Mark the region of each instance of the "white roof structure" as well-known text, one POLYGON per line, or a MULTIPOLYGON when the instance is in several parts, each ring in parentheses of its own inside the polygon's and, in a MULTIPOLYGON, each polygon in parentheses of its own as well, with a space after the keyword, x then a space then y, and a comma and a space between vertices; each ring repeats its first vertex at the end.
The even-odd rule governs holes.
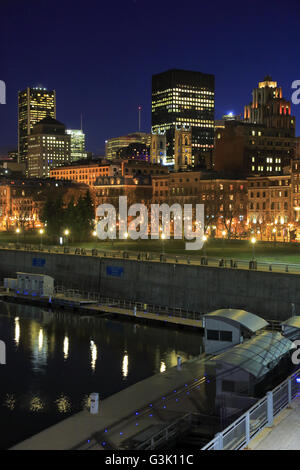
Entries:
POLYGON ((228 321, 228 323, 234 324, 238 324, 246 328, 253 333, 266 327, 268 324, 265 320, 258 316, 244 310, 236 309, 220 309, 204 315, 204 317, 214 317, 217 319, 228 321))
POLYGON ((256 378, 260 378, 269 372, 280 360, 286 353, 294 347, 293 342, 281 335, 279 332, 264 331, 241 344, 235 346, 231 349, 215 357, 214 360, 218 363, 225 363, 231 365, 233 369, 238 368, 245 370, 256 378))

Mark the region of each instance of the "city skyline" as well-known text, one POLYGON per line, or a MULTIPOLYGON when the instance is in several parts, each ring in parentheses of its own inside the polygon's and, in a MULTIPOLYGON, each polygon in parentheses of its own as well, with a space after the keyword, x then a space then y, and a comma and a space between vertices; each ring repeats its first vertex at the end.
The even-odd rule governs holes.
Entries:
MULTIPOLYGON (((142 106, 141 131, 150 132, 151 122, 151 76, 173 68, 198 71, 215 75, 216 93, 215 119, 231 111, 237 114, 242 114, 244 104, 251 102, 251 90, 268 74, 283 86, 283 95, 289 100, 292 93, 291 83, 298 78, 296 64, 293 66, 291 44, 295 46, 299 41, 296 36, 296 17, 291 14, 296 2, 288 2, 284 10, 291 20, 278 27, 281 19, 279 2, 272 2, 273 13, 269 13, 269 1, 260 6, 260 16, 256 15, 255 8, 246 5, 242 11, 237 2, 230 2, 236 10, 234 25, 224 6, 218 6, 219 15, 215 17, 211 6, 200 6, 191 0, 187 4, 204 17, 211 18, 205 25, 197 23, 192 15, 182 29, 174 31, 167 20, 170 2, 166 0, 159 8, 159 21, 155 22, 156 28, 151 35, 149 27, 153 22, 156 14, 156 1, 148 7, 141 2, 115 2, 114 6, 98 5, 93 1, 87 1, 86 11, 72 10, 70 1, 65 1, 59 11, 54 5, 51 15, 58 21, 56 31, 49 42, 48 34, 53 23, 46 19, 51 8, 48 2, 43 2, 43 22, 39 11, 29 12, 36 2, 32 0, 25 6, 13 1, 3 7, 3 15, 8 26, 11 15, 15 16, 14 36, 6 24, 2 29, 3 68, 1 77, 7 84, 7 104, 0 107, 0 120, 2 132, 0 154, 17 147, 17 93, 26 87, 42 85, 49 89, 55 89, 57 94, 57 118, 69 128, 79 129, 81 114, 83 114, 83 129, 86 135, 87 150, 104 155, 105 139, 138 131, 138 105, 142 106), (27 54, 23 55, 19 47, 20 37, 24 32, 24 24, 30 26, 34 22, 36 26, 35 32, 43 31, 38 42, 32 33, 28 33, 27 54), (114 21, 101 22, 102 29, 96 28, 95 11, 114 21), (81 15, 84 16, 85 30, 70 39, 68 34, 80 26, 81 15), (159 37, 163 34, 174 34, 160 46, 159 37), (142 51, 149 48, 150 36, 153 46, 145 59, 142 51), (61 19, 67 12, 70 19, 65 28, 61 19), (255 35, 246 34, 255 20, 255 35), (125 31, 128 39, 123 48, 121 38, 125 31), (82 71, 78 69, 78 57, 81 53, 82 71), (267 37, 278 37, 278 42, 266 41, 267 37), (213 27, 213 38, 204 34, 213 27), (117 9, 118 14, 111 16, 113 7, 117 9), (29 49, 34 40, 34 53, 29 49), (125 69, 131 70, 130 74, 121 73, 125 69), (241 52, 245 47, 246 51, 241 60, 241 52), (3 44, 10 44, 4 50, 3 44), (91 25, 88 32, 86 24, 91 25)), ((172 2, 172 23, 180 18, 179 2, 172 2)), ((296 118, 296 136, 299 132, 299 107, 292 105, 292 113, 296 118)))

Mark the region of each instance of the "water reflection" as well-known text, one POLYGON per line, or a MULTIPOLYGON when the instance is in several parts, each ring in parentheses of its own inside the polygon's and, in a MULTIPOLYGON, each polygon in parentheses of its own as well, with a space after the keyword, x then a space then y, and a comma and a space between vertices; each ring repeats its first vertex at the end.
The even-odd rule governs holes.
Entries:
POLYGON ((183 361, 198 355, 201 338, 199 334, 145 325, 114 321, 97 317, 84 317, 62 311, 50 311, 25 305, 0 303, 0 321, 1 337, 5 342, 10 356, 6 366, 0 369, 0 421, 7 432, 0 434, 0 448, 6 448, 32 435, 87 406, 90 392, 98 392, 102 399, 154 374, 176 365, 177 355, 181 356, 183 361))
POLYGON ((3 404, 6 407, 11 410, 13 410, 15 407, 16 403, 16 399, 14 394, 7 394, 4 399, 3 404))
POLYGON ((122 368, 123 379, 124 377, 125 379, 128 375, 128 355, 126 351, 125 352, 125 353, 123 357, 122 368))
POLYGON ((91 367, 93 371, 94 371, 96 367, 97 355, 97 348, 94 342, 95 341, 90 341, 91 357, 91 367))
POLYGON ((17 346, 19 345, 20 337, 20 330, 19 317, 15 317, 15 334, 14 339, 17 346))
POLYGON ((35 396, 31 398, 30 405, 30 411, 34 412, 38 412, 42 411, 44 407, 44 403, 43 402, 39 396, 35 396))
POLYGON ((64 359, 66 360, 68 358, 69 354, 69 338, 66 336, 65 335, 63 346, 64 359))
POLYGON ((69 397, 63 394, 55 401, 59 413, 68 413, 70 410, 71 412, 71 402, 69 397))

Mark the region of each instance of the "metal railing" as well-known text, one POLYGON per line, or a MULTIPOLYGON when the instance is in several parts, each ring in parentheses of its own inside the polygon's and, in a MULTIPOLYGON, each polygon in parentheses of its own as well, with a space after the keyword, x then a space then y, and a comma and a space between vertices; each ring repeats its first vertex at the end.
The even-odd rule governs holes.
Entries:
POLYGON ((176 436, 181 435, 191 427, 192 414, 190 412, 182 417, 174 421, 170 424, 164 427, 154 434, 149 438, 138 445, 134 447, 134 450, 153 450, 160 447, 164 443, 171 439, 174 439, 176 436))
POLYGON ((0 248, 11 250, 17 249, 21 250, 47 253, 97 257, 124 259, 143 261, 148 261, 166 263, 170 263, 175 266, 178 264, 199 265, 208 267, 212 267, 236 269, 241 269, 300 274, 300 264, 290 263, 269 262, 250 259, 243 259, 220 257, 221 258, 209 257, 202 254, 195 255, 185 254, 176 255, 171 253, 147 252, 124 251, 111 249, 106 250, 97 248, 91 249, 57 246, 40 247, 37 245, 25 245, 10 243, 4 245, 0 243, 0 248))
POLYGON ((171 307, 163 305, 149 304, 132 300, 121 299, 103 296, 98 292, 83 291, 75 289, 68 289, 63 286, 55 286, 55 294, 59 295, 66 299, 77 299, 93 301, 101 306, 114 307, 131 310, 134 311, 134 309, 141 312, 155 314, 159 316, 164 316, 195 320, 196 321, 201 321, 203 317, 203 313, 198 312, 187 309, 176 307, 171 307))
POLYGON ((273 425, 274 418, 278 413, 291 404, 292 400, 298 395, 299 389, 298 378, 300 381, 300 370, 291 375, 283 382, 271 391, 267 392, 266 396, 260 400, 245 413, 224 430, 216 435, 214 439, 204 446, 201 450, 238 450, 247 446, 252 438, 258 434, 264 427, 273 425))

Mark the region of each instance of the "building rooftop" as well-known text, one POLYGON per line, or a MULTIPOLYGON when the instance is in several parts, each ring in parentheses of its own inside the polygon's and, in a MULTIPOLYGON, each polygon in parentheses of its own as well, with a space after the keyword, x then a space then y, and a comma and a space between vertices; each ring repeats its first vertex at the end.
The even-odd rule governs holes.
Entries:
POLYGON ((218 363, 222 362, 245 370, 256 378, 264 377, 271 369, 275 367, 282 357, 293 348, 293 342, 284 337, 278 332, 264 331, 241 344, 237 345, 231 349, 215 357, 214 360, 218 363))
POLYGON ((253 333, 265 327, 269 324, 265 320, 258 316, 244 310, 234 309, 221 309, 204 315, 204 317, 213 317, 227 320, 231 323, 235 323, 239 324, 243 326, 253 333))

